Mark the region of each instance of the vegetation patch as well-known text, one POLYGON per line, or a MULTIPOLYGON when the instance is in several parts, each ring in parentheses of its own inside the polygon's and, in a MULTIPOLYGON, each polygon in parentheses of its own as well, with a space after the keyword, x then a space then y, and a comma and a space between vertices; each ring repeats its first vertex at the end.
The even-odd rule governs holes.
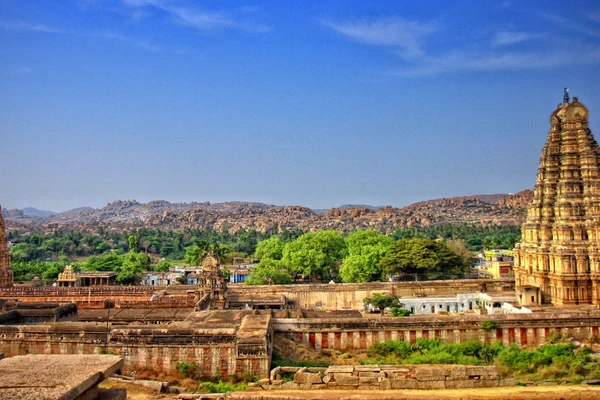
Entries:
POLYGON ((496 365, 501 377, 513 377, 525 380, 540 381, 569 382, 578 383, 586 379, 600 379, 600 363, 589 355, 593 351, 588 347, 578 347, 572 343, 548 343, 534 350, 521 349, 514 344, 507 347, 503 345, 498 341, 488 345, 477 341, 472 341, 456 344, 451 344, 441 340, 420 338, 413 344, 400 340, 381 343, 373 345, 367 353, 367 357, 359 361, 364 364, 448 364, 471 365, 496 365))

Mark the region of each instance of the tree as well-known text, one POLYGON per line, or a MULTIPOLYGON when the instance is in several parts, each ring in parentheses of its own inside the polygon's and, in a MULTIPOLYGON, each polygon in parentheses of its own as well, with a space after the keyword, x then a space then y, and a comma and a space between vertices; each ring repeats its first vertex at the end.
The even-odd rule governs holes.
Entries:
POLYGON ((138 253, 130 253, 123 256, 123 262, 116 279, 120 283, 133 283, 142 274, 147 271, 150 265, 150 258, 146 254, 138 253))
POLYGON ((284 245, 280 238, 276 236, 272 236, 271 238, 259 242, 256 248, 255 255, 256 258, 264 259, 281 260, 283 256, 284 245))
POLYGON ((206 241, 202 240, 197 244, 190 246, 186 249, 185 260, 186 263, 191 266, 200 265, 201 261, 206 255, 208 253, 209 245, 206 241))
POLYGON ((371 305, 376 308, 380 310, 382 317, 386 308, 401 307, 404 306, 397 297, 386 294, 375 293, 372 297, 368 297, 364 299, 365 306, 371 305))
POLYGON ((136 235, 129 235, 128 240, 130 251, 133 253, 139 253, 140 251, 140 240, 138 236, 136 235))
POLYGON ((447 247, 443 242, 426 239, 414 238, 416 239, 402 239, 392 244, 389 249, 386 255, 381 259, 380 264, 386 274, 392 275, 411 274, 426 279, 438 279, 442 278, 451 279, 455 279, 463 276, 467 271, 467 267, 462 258, 447 247))
POLYGON ((253 268, 245 284, 252 285, 256 285, 287 284, 292 282, 292 277, 289 271, 281 265, 281 262, 277 260, 267 259, 262 259, 258 265, 253 268))
POLYGON ((160 272, 164 272, 168 271, 171 266, 171 263, 166 260, 162 260, 155 266, 154 270, 160 272))
POLYGON ((297 274, 301 274, 312 279, 319 278, 329 280, 333 271, 335 271, 346 253, 346 245, 344 240, 340 233, 330 230, 324 230, 315 233, 311 232, 304 234, 294 241, 286 244, 283 251, 282 264, 286 266, 290 271, 297 274))
POLYGON ((381 259, 388 253, 390 245, 395 241, 390 238, 378 232, 371 230, 365 231, 355 231, 346 238, 347 249, 348 253, 344 259, 340 271, 340 276, 344 282, 362 282, 385 281, 386 279, 383 269, 380 264, 381 259))

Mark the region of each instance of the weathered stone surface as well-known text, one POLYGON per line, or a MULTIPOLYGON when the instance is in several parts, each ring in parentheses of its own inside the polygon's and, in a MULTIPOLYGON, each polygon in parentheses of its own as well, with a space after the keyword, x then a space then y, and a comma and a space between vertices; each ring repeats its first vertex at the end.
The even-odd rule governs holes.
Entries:
POLYGON ((295 383, 304 384, 308 383, 309 384, 323 383, 321 374, 317 373, 299 372, 297 372, 294 377, 294 381, 295 383))
POLYGON ((359 383, 359 377, 357 376, 350 376, 342 375, 338 376, 338 373, 334 375, 336 381, 338 385, 358 385, 359 383))
POLYGON ((326 384, 330 382, 332 379, 332 375, 325 375, 323 378, 323 382, 326 384))
POLYGON ((380 386, 381 390, 390 390, 392 389, 391 380, 386 378, 381 381, 380 386))
POLYGON ((379 378, 377 377, 363 377, 359 376, 359 384, 362 385, 375 384, 379 384, 379 378))
POLYGON ((446 376, 450 375, 450 369, 442 367, 434 366, 418 366, 415 370, 415 378, 420 381, 446 380, 445 379, 446 376))
POLYGON ((282 366, 280 369, 282 373, 294 373, 300 370, 302 368, 298 367, 294 367, 282 366))
POLYGON ((392 389, 417 389, 418 387, 418 381, 410 379, 397 379, 394 378, 390 379, 392 389))
POLYGON ((348 365, 349 366, 344 365, 342 366, 330 366, 326 369, 325 373, 327 374, 338 373, 343 373, 352 374, 354 371, 354 366, 348 365))
POLYGON ((271 380, 271 384, 274 385, 281 385, 285 382, 283 380, 279 379, 274 379, 276 380, 271 380))
POLYGON ((123 360, 120 356, 106 355, 29 355, 11 357, 0 360, 0 398, 4 400, 36 400, 53 399, 68 400, 76 398, 89 390, 97 390, 97 384, 120 369, 123 364, 123 360))

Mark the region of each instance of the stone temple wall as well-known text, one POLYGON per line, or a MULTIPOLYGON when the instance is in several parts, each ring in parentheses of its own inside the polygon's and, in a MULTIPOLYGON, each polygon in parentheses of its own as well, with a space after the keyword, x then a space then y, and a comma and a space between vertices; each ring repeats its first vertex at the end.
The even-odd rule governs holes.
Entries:
POLYGON ((267 332, 262 332, 261 339, 256 341, 256 336, 242 334, 243 327, 236 332, 230 329, 209 332, 201 328, 174 328, 139 326, 108 326, 104 323, 59 323, 48 325, 0 325, 0 352, 8 357, 27 354, 100 354, 109 353, 123 356, 125 360, 124 369, 126 373, 134 369, 145 369, 172 374, 176 373, 177 362, 194 363, 196 367, 195 373, 199 376, 226 378, 231 375, 247 373, 261 377, 268 377, 270 368, 272 328, 268 321, 267 332))
POLYGON ((538 346, 543 344, 554 335, 568 335, 581 340, 600 336, 600 311, 584 312, 495 315, 454 317, 421 317, 415 316, 404 318, 307 319, 276 319, 274 328, 277 335, 281 335, 318 351, 325 349, 341 350, 370 348, 373 344, 391 340, 401 340, 413 343, 420 338, 441 339, 451 343, 459 343, 473 340, 488 343, 498 340, 507 346, 513 344, 520 346, 538 346))

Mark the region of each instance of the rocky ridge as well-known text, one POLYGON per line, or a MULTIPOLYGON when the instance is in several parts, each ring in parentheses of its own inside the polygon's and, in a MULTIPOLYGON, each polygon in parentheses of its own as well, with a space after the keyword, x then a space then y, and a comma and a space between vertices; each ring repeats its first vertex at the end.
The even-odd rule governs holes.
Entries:
POLYGON ((93 231, 101 227, 113 230, 123 230, 138 227, 158 228, 172 230, 182 230, 187 228, 237 231, 253 229, 264 232, 298 228, 312 231, 332 229, 344 232, 359 229, 373 229, 391 234, 397 227, 424 226, 452 224, 501 225, 522 224, 526 215, 526 207, 532 199, 532 192, 528 190, 512 195, 488 195, 446 198, 417 203, 401 208, 388 206, 380 208, 361 206, 329 209, 323 213, 318 213, 309 208, 300 206, 278 206, 252 202, 200 203, 172 203, 160 200, 142 204, 134 200, 115 201, 100 209, 84 209, 80 211, 72 211, 47 217, 28 217, 18 210, 2 210, 9 229, 69 229, 85 231, 93 231))

